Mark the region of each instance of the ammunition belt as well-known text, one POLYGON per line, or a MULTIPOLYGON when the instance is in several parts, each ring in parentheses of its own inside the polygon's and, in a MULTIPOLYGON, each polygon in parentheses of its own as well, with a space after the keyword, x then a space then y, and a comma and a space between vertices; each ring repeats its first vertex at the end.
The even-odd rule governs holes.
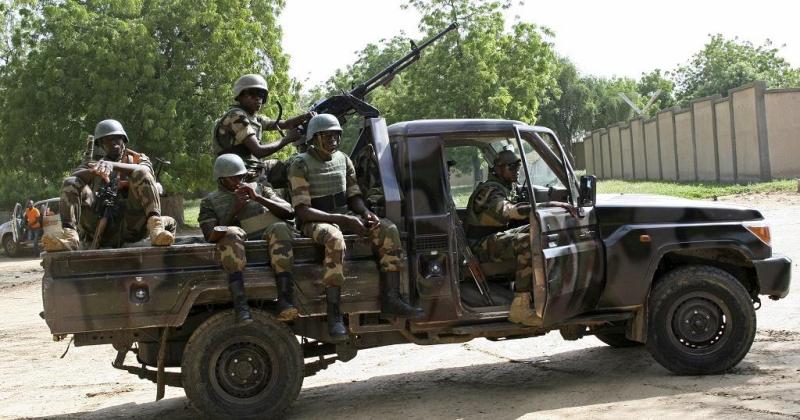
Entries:
POLYGON ((331 212, 335 210, 347 206, 347 200, 345 192, 339 192, 334 194, 313 198, 311 200, 311 205, 313 208, 327 212, 331 212))

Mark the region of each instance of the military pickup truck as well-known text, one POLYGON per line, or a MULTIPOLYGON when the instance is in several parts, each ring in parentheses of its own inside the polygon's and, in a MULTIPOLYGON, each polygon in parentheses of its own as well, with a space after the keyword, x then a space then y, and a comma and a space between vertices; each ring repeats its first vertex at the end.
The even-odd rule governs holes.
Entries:
POLYGON ((392 220, 401 231, 408 265, 402 278, 408 299, 425 310, 427 316, 421 320, 382 319, 379 314, 378 268, 366 238, 348 236, 342 308, 350 331, 349 341, 333 344, 327 335, 320 247, 301 237, 295 238, 295 300, 302 317, 286 324, 275 319, 276 282, 264 241, 247 242, 246 288, 256 323, 245 326, 235 326, 226 277, 215 260, 216 248, 196 238, 184 238, 171 247, 92 250, 45 254, 42 289, 45 321, 57 340, 72 334, 76 346, 111 345, 119 352, 112 365, 157 383, 157 398, 163 396, 164 386, 182 386, 195 407, 212 416, 275 418, 297 398, 304 378, 337 361, 348 362, 362 349, 401 344, 433 345, 464 342, 481 337, 493 340, 522 339, 558 330, 566 341, 593 335, 613 347, 645 345, 658 363, 677 374, 715 374, 737 365, 748 352, 754 339, 760 297, 784 298, 790 287, 790 259, 772 253, 769 227, 757 210, 717 203, 635 195, 597 196, 594 175, 577 176, 552 130, 507 120, 420 120, 386 126, 384 118, 366 118, 352 155, 363 191, 380 195, 368 197, 380 214, 392 220), (530 200, 530 244, 533 254, 534 308, 542 324, 531 328, 506 321, 512 295, 515 261, 468 264, 460 222, 469 193, 499 150, 514 149, 523 159, 519 192, 530 200))

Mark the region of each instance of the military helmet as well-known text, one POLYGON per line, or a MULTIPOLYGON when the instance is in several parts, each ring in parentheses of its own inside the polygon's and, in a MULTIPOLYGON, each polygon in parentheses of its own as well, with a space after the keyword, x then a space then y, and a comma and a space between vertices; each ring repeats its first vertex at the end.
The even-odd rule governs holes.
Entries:
POLYGON ((94 141, 96 146, 100 146, 99 142, 101 138, 113 135, 122 135, 124 138, 124 142, 127 144, 129 140, 127 135, 122 125, 119 121, 111 119, 107 119, 99 122, 96 126, 94 132, 94 141))
POLYGON ((342 129, 338 120, 334 115, 328 114, 318 114, 311 118, 308 124, 306 141, 310 141, 316 133, 326 131, 337 131, 342 132, 342 129))
POLYGON ((244 90, 249 89, 261 89, 267 92, 269 91, 267 83, 265 79, 261 75, 257 74, 247 74, 238 78, 235 82, 233 88, 234 99, 237 99, 244 90))
POLYGON ((499 152, 494 160, 494 165, 512 164, 521 162, 521 160, 516 154, 513 150, 506 149, 499 152))
POLYGON ((223 154, 216 158, 213 168, 213 175, 214 179, 242 175, 247 172, 244 161, 240 156, 228 152, 227 154, 223 154))

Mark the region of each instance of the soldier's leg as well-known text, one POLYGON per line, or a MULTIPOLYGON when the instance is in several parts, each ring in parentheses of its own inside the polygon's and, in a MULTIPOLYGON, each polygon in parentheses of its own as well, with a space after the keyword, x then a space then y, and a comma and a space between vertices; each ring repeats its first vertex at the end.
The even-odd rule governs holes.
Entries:
POLYGON ((234 305, 235 317, 237 323, 248 323, 252 322, 252 318, 247 301, 244 285, 243 273, 246 263, 245 244, 246 236, 246 232, 242 229, 238 227, 228 227, 225 235, 216 243, 216 247, 219 252, 220 262, 224 271, 228 274, 229 289, 232 296, 234 305))
POLYGON ((270 262, 276 274, 276 281, 278 292, 278 319, 283 321, 295 319, 298 314, 296 307, 292 305, 294 287, 292 274, 293 258, 292 240, 294 235, 290 226, 284 222, 279 222, 272 225, 267 228, 264 234, 264 238, 268 243, 270 262))
POLYGON ((346 340, 347 330, 344 324, 340 308, 341 292, 341 286, 344 280, 343 267, 345 244, 341 230, 334 225, 325 223, 306 223, 302 230, 305 236, 310 237, 315 243, 322 244, 325 248, 324 269, 323 281, 326 286, 327 316, 329 333, 330 338, 335 341, 346 340))
POLYGON ((166 246, 171 245, 174 241, 174 228, 172 232, 166 228, 167 222, 161 215, 160 197, 156 186, 156 182, 151 170, 145 166, 141 166, 131 172, 129 179, 130 183, 129 188, 129 194, 144 210, 147 220, 147 226, 152 245, 159 246, 166 246))
POLYGON ((497 233, 487 239, 481 251, 485 253, 484 257, 490 258, 494 261, 503 261, 516 260, 516 267, 514 288, 515 294, 509 310, 509 321, 530 326, 541 326, 541 320, 531 307, 532 275, 532 270, 530 249, 529 226, 523 226, 497 233))
POLYGON ((424 311, 420 308, 412 306, 402 299, 399 288, 400 278, 400 273, 403 267, 403 252, 399 232, 394 223, 387 219, 381 219, 379 228, 370 231, 370 238, 378 254, 381 273, 380 283, 381 297, 381 314, 388 316, 395 316, 415 319, 425 316, 424 311))
POLYGON ((42 240, 45 251, 52 252, 66 250, 77 250, 80 245, 80 237, 76 228, 76 221, 82 218, 82 205, 86 211, 90 211, 93 204, 94 195, 88 187, 80 178, 74 177, 68 177, 63 182, 60 196, 59 209, 62 228, 58 233, 45 235, 42 240))

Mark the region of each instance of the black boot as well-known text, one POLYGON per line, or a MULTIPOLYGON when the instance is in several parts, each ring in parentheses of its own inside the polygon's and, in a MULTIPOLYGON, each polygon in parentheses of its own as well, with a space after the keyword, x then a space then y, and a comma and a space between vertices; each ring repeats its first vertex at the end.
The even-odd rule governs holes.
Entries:
POLYGON ((279 321, 287 321, 295 319, 298 315, 298 309, 292 304, 293 298, 293 280, 292 273, 286 272, 276 274, 276 279, 278 294, 277 305, 279 321))
POLYGON ((411 319, 417 319, 425 316, 424 311, 420 308, 412 306, 403 300, 400 294, 399 287, 400 272, 386 272, 381 274, 380 280, 381 298, 381 315, 391 317, 399 317, 411 319))
POLYGON ((245 293, 243 274, 242 272, 236 272, 229 275, 229 287, 233 300, 236 322, 236 324, 248 324, 252 322, 252 318, 245 293))
POLYGON ((330 286, 326 288, 327 312, 327 320, 330 338, 334 341, 344 341, 347 337, 347 330, 343 322, 342 315, 340 310, 341 288, 330 286))

